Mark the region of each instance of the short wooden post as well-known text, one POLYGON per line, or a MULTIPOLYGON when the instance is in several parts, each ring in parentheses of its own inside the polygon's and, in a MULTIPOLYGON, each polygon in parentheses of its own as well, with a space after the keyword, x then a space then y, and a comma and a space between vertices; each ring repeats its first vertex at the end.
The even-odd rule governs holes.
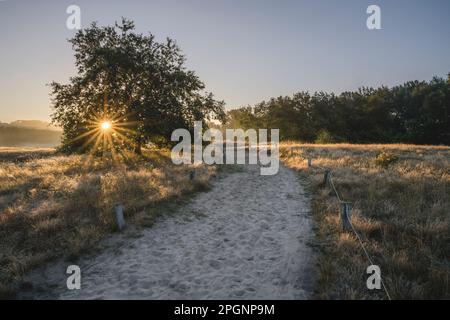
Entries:
POLYGON ((331 172, 331 171, 327 169, 326 171, 325 169, 324 175, 324 179, 323 183, 324 187, 330 186, 329 185, 330 178, 331 172))
POLYGON ((119 230, 121 231, 125 226, 125 221, 123 213, 123 209, 124 209, 122 204, 116 204, 114 209, 115 209, 116 222, 119 230))
POLYGON ((308 167, 311 167, 312 165, 312 159, 310 158, 307 159, 308 167))
POLYGON ((345 231, 350 231, 351 229, 351 221, 350 223, 351 215, 351 203, 349 202, 341 202, 341 213, 342 229, 345 231))

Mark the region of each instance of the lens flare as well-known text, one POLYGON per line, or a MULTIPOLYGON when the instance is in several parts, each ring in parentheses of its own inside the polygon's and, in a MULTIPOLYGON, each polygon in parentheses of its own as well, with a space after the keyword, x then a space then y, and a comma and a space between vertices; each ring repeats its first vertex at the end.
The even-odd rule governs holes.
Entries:
POLYGON ((135 129, 140 123, 136 121, 130 121, 129 117, 134 115, 131 113, 120 115, 116 113, 111 113, 105 111, 101 112, 93 112, 91 119, 87 123, 86 128, 87 130, 70 141, 73 142, 80 140, 82 141, 80 145, 79 150, 89 151, 88 163, 94 155, 102 155, 102 157, 110 157, 114 161, 119 161, 127 156, 128 151, 133 149, 135 144, 133 138, 136 134, 135 129))
POLYGON ((101 127, 103 130, 107 130, 111 128, 111 123, 109 121, 105 121, 101 123, 101 127))

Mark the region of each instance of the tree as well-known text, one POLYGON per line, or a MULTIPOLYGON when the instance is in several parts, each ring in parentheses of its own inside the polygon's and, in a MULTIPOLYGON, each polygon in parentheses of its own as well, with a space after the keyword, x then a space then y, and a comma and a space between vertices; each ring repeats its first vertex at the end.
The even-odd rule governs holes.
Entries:
POLYGON ((205 87, 193 71, 185 69, 185 58, 174 41, 169 39, 162 43, 158 43, 152 34, 144 35, 133 32, 134 26, 132 21, 122 19, 121 23, 113 26, 100 27, 94 22, 89 28, 78 31, 70 42, 75 52, 75 64, 77 71, 77 76, 70 78, 69 84, 51 83, 53 108, 52 121, 63 128, 62 149, 70 152, 102 149, 102 142, 120 149, 132 149, 139 154, 143 145, 150 142, 161 144, 168 143, 173 130, 179 128, 193 129, 193 121, 197 120, 205 122, 213 119, 224 120, 224 102, 214 100, 213 95, 204 91, 205 87), (102 131, 100 125, 107 121, 111 128, 109 132, 102 131))
POLYGON ((280 140, 293 139, 310 142, 328 142, 385 143, 400 142, 426 144, 443 144, 450 145, 450 73, 446 79, 435 77, 430 82, 422 81, 412 81, 390 88, 384 86, 377 88, 363 87, 355 91, 344 92, 338 95, 319 91, 312 94, 305 92, 296 93, 291 97, 287 96, 270 99, 257 104, 253 107, 249 106, 232 110, 228 114, 229 118, 228 125, 232 127, 241 126, 247 128, 280 128, 280 140))

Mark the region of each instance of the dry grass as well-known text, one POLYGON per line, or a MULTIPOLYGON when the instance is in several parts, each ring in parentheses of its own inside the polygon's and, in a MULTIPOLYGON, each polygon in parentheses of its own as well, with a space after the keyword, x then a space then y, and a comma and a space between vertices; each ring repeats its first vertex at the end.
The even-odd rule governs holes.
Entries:
POLYGON ((318 262, 319 276, 315 298, 328 299, 386 299, 384 291, 366 289, 366 269, 369 264, 354 234, 342 231, 339 219, 339 204, 330 189, 322 187, 323 171, 314 165, 330 168, 333 172, 333 180, 343 198, 353 203, 352 221, 374 261, 381 269, 382 277, 393 299, 450 299, 450 147, 404 145, 353 145, 349 144, 321 145, 287 143, 281 145, 280 154, 285 164, 299 171, 301 175, 310 182, 311 191, 314 195, 313 208, 318 248, 321 252, 318 262), (313 167, 307 168, 307 157, 313 158, 313 167))
POLYGON ((197 167, 195 179, 191 181, 189 174, 192 170, 192 166, 176 166, 171 163, 169 150, 147 150, 143 157, 130 156, 126 162, 117 163, 107 159, 91 158, 79 155, 67 156, 59 155, 50 150, 10 149, 0 149, 0 251, 0 297, 10 296, 14 287, 27 271, 48 261, 53 258, 64 255, 72 259, 93 248, 102 237, 116 229, 112 208, 117 203, 122 203, 125 208, 125 216, 128 221, 141 226, 151 225, 157 214, 169 208, 192 192, 208 188, 208 180, 215 171, 214 167, 197 167))
POLYGON ((50 155, 54 154, 54 148, 33 148, 19 147, 21 148, 13 147, 0 147, 0 162, 21 162, 34 159, 38 159, 44 157, 50 156, 50 155))

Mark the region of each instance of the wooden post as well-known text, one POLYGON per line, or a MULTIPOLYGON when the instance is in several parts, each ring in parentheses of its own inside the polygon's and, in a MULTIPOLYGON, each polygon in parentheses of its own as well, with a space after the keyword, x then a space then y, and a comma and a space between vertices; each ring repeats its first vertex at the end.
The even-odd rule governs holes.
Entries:
POLYGON ((325 170, 324 175, 324 179, 323 183, 324 187, 330 186, 329 185, 329 183, 331 172, 330 170, 325 170))
POLYGON ((115 208, 115 213, 117 225, 120 232, 125 226, 125 221, 123 213, 123 205, 121 204, 116 204, 114 210, 115 208))
POLYGON ((351 203, 349 202, 341 202, 341 213, 342 229, 345 231, 350 231, 351 229, 350 218, 351 220, 351 203))
POLYGON ((310 158, 307 159, 308 167, 311 167, 312 165, 312 159, 310 158))

